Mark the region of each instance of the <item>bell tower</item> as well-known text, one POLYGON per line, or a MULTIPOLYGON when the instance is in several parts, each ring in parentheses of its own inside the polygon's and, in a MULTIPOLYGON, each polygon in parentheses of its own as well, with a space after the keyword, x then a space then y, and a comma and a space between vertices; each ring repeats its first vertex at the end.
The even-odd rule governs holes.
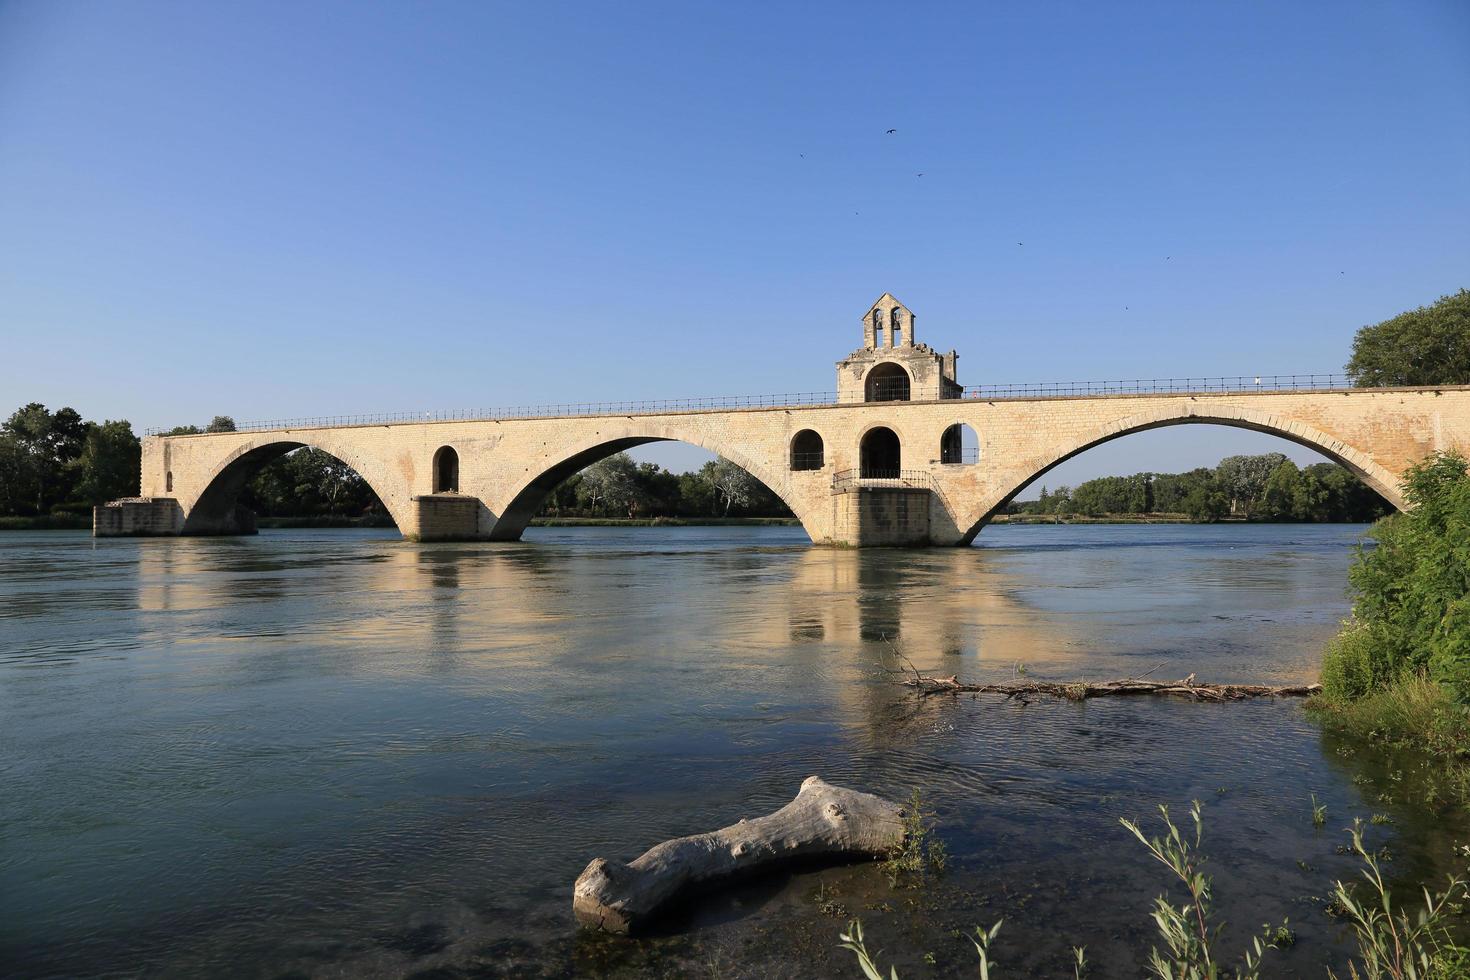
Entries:
POLYGON ((883 348, 910 347, 914 345, 914 317, 911 311, 902 304, 890 293, 885 292, 875 303, 863 319, 864 327, 864 348, 870 350, 883 348))
POLYGON ((885 291, 863 316, 863 346, 837 364, 839 402, 899 401, 929 401, 962 397, 963 390, 956 380, 957 354, 954 350, 942 355, 915 340, 915 315, 890 293, 885 291))

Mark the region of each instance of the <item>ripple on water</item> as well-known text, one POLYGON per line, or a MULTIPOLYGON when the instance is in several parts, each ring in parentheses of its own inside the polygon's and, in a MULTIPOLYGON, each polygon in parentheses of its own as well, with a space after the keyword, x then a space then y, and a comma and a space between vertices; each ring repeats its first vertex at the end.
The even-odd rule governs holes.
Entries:
MULTIPOLYGON (((1164 883, 1116 821, 1203 799, 1223 915, 1245 925, 1289 915, 1302 940, 1279 960, 1284 975, 1314 975, 1340 955, 1340 937, 1309 899, 1350 870, 1332 834, 1311 827, 1309 794, 1326 802, 1337 823, 1367 812, 1354 760, 1328 750, 1293 702, 1205 705, 1137 700, 1023 704, 992 697, 908 701, 893 680, 894 646, 922 670, 980 678, 1188 674, 1219 680, 1300 679, 1347 608, 1341 584, 1357 528, 992 528, 970 549, 913 553, 804 548, 798 529, 532 529, 528 544, 412 546, 379 532, 280 532, 238 541, 104 541, 77 536, 0 535, 0 824, 0 957, 30 974, 292 972, 393 977, 430 969, 549 976, 696 972, 715 959, 730 976, 850 974, 816 890, 856 914, 909 975, 927 975, 926 950, 967 976, 974 956, 958 935, 1004 914, 1003 951, 1018 976, 1064 973, 1066 945, 1086 944, 1102 975, 1138 975, 1149 901, 1164 883), (566 915, 570 882, 594 854, 626 859, 657 841, 771 811, 812 774, 902 799, 917 787, 937 814, 954 870, 930 890, 896 893, 871 865, 796 873, 686 904, 680 934, 613 942, 578 936, 566 915)), ((1434 867, 1458 816, 1424 831, 1407 812, 1379 834, 1414 868, 1434 867)))

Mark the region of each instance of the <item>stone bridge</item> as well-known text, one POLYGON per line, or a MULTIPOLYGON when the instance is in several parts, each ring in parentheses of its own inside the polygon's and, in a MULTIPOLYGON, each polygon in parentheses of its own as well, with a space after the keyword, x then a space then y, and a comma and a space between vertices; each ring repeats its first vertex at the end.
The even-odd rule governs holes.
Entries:
POLYGON ((847 545, 964 545, 1020 490, 1064 460, 1111 439, 1162 426, 1211 422, 1271 433, 1316 449, 1349 469, 1396 507, 1403 507, 1399 486, 1406 468, 1437 449, 1470 449, 1470 388, 1358 389, 1324 377, 1128 383, 1129 394, 1069 386, 1014 389, 966 389, 957 382, 957 352, 940 353, 916 341, 914 313, 886 292, 862 316, 862 346, 837 363, 837 392, 831 396, 761 399, 752 407, 661 407, 495 418, 253 426, 250 431, 145 438, 140 497, 96 508, 93 531, 100 536, 135 534, 230 534, 254 532, 254 517, 236 504, 240 491, 264 464, 302 446, 324 451, 356 470, 375 491, 405 536, 417 540, 516 540, 557 484, 611 454, 651 442, 676 440, 702 447, 745 468, 785 501, 815 543, 847 545))
POLYGON ((747 469, 787 503, 815 543, 848 545, 964 545, 1019 491, 1065 459, 1110 440, 1165 425, 1213 423, 1270 433, 1312 448, 1348 468, 1396 507, 1404 506, 1399 487, 1404 470, 1434 450, 1470 449, 1470 387, 1444 388, 1210 391, 1094 396, 984 398, 959 396, 821 404, 554 417, 310 426, 144 439, 141 498, 98 508, 96 534, 228 534, 253 532, 253 518, 235 503, 242 487, 267 462, 302 446, 325 451, 355 469, 375 491, 405 536, 417 540, 516 540, 558 483, 601 458, 648 443, 674 439, 702 447, 747 469), (957 426, 971 427, 976 447, 960 450, 957 426))

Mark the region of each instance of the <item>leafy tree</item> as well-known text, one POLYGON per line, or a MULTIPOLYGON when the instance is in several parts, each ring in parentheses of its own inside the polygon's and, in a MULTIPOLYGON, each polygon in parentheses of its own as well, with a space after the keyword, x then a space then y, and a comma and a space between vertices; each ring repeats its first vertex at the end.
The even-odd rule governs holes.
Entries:
POLYGON ((168 436, 199 434, 203 431, 198 426, 192 425, 182 425, 171 428, 162 434, 168 436))
POLYGON ((44 514, 69 496, 74 477, 73 463, 80 456, 88 428, 79 414, 71 408, 62 408, 53 414, 40 403, 30 403, 14 413, 0 429, 13 439, 18 452, 17 483, 34 514, 44 514))
POLYGON ((754 496, 759 482, 744 469, 722 457, 706 464, 700 471, 700 476, 710 485, 716 501, 722 505, 722 515, 727 517, 732 507, 743 507, 749 504, 754 496))
POLYGON ((601 460, 583 471, 578 493, 585 500, 590 511, 596 513, 602 510, 614 510, 625 513, 633 507, 638 496, 637 465, 627 453, 620 452, 601 460))
POLYGON ((703 516, 717 513, 716 499, 712 485, 699 473, 687 472, 678 476, 681 513, 687 516, 703 516))
POLYGON ((78 490, 87 501, 95 505, 111 500, 136 495, 139 490, 141 462, 141 444, 128 421, 106 421, 100 424, 89 424, 78 464, 80 474, 78 490))
POLYGON ((1361 387, 1454 385, 1470 384, 1470 290, 1462 289, 1455 294, 1442 297, 1432 305, 1409 311, 1375 325, 1362 327, 1354 337, 1352 357, 1345 368, 1355 384, 1361 387))
POLYGON ((241 504, 261 515, 277 517, 320 516, 356 518, 370 514, 386 514, 386 510, 364 479, 349 466, 327 453, 305 447, 290 453, 264 466, 241 493, 241 504))
POLYGON ((1240 513, 1247 518, 1251 517, 1264 491, 1270 476, 1286 457, 1279 452, 1259 455, 1238 455, 1225 458, 1215 469, 1216 484, 1229 500, 1232 513, 1240 513))
POLYGON ((0 431, 0 515, 13 515, 29 508, 33 502, 29 495, 26 485, 28 474, 28 459, 18 440, 10 432, 0 431))
POLYGON ((1194 520, 1212 523, 1219 521, 1229 513, 1229 502, 1224 493, 1214 488, 1213 484, 1200 484, 1192 487, 1181 502, 1181 511, 1194 520))
POLYGON ((1302 490, 1301 471, 1295 463, 1288 459, 1283 459, 1269 475, 1261 494, 1259 514, 1268 520, 1291 521, 1306 515, 1298 509, 1302 490))
POLYGON ((204 432, 211 433, 232 432, 237 431, 236 423, 231 416, 217 415, 210 422, 204 432))
POLYGON ((1328 651, 1323 663, 1322 680, 1329 698, 1353 699, 1387 686, 1415 671, 1445 685, 1462 702, 1470 701, 1470 464, 1458 453, 1438 453, 1409 470, 1403 492, 1412 509, 1383 519, 1372 530, 1378 547, 1361 550, 1349 576, 1355 595, 1353 618, 1328 651))

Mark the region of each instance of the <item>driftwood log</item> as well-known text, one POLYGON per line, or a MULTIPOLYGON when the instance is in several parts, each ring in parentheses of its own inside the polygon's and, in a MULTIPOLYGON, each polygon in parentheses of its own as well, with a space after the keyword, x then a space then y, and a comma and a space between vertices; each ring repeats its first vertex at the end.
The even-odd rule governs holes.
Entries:
POLYGON ((1321 684, 1276 687, 1265 685, 1237 684, 1204 684, 1196 682, 1194 675, 1175 681, 1151 681, 1139 679, 1127 679, 1102 682, 1053 682, 965 683, 952 676, 939 678, 919 674, 903 682, 924 697, 947 693, 998 693, 1014 699, 1034 695, 1050 696, 1077 701, 1103 696, 1150 695, 1183 697, 1200 701, 1233 701, 1262 697, 1308 697, 1321 691, 1321 684))
POLYGON ((664 903, 686 886, 765 868, 791 859, 822 855, 878 857, 901 844, 904 834, 900 806, 876 796, 835 786, 813 775, 804 781, 795 799, 770 815, 740 822, 713 832, 669 840, 659 844, 626 865, 595 858, 575 881, 573 909, 579 923, 608 932, 627 933, 643 925, 664 903))

